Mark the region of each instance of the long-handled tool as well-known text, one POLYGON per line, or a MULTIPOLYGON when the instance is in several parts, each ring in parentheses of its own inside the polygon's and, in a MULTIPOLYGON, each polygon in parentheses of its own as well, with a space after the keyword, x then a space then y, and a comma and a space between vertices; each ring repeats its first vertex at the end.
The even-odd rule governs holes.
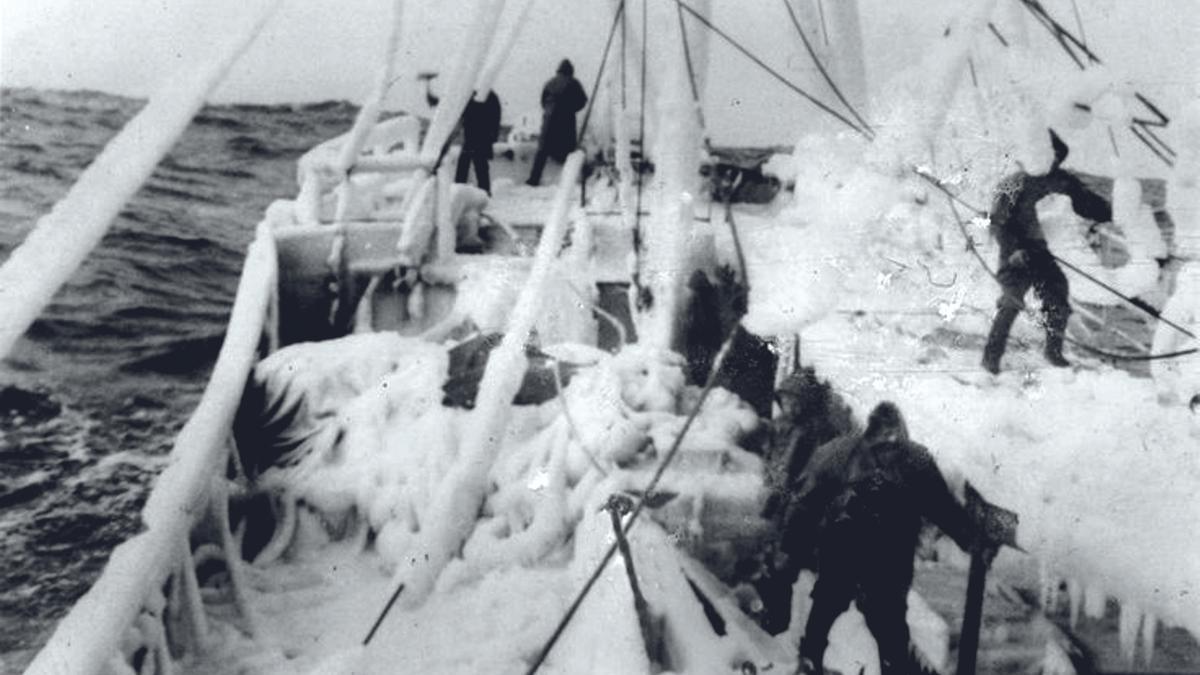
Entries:
POLYGON ((958 652, 957 675, 971 675, 975 673, 981 625, 986 576, 996 550, 1003 545, 1019 548, 1016 543, 1017 514, 987 502, 968 481, 964 489, 967 512, 972 520, 983 532, 981 540, 986 543, 972 551, 972 555, 958 652))

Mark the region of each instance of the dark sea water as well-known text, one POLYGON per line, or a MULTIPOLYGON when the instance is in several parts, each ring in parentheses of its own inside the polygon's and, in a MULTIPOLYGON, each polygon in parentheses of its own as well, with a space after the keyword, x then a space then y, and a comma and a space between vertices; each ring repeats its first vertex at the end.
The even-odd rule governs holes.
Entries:
MULTIPOLYGON (((356 110, 346 103, 297 106, 214 106, 205 108, 114 223, 108 235, 0 367, 0 672, 21 672, 58 620, 95 579, 112 548, 138 529, 138 512, 179 428, 197 402, 221 342, 245 251, 265 207, 273 200, 295 196, 295 159, 310 147, 349 128, 356 110)), ((140 108, 144 102, 99 93, 0 89, 0 261, 6 258, 42 214, 46 214, 105 145, 140 108)))

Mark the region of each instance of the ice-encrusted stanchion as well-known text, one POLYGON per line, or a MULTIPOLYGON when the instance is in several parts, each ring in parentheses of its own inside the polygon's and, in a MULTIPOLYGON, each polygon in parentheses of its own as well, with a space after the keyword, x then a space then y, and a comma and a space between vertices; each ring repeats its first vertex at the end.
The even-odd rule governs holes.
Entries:
MULTIPOLYGON (((476 0, 474 18, 462 42, 447 87, 447 91, 440 101, 419 152, 421 161, 428 167, 433 167, 443 160, 443 151, 452 134, 481 74, 488 48, 492 44, 497 23, 505 4, 504 0, 476 0)), ((412 266, 419 265, 429 250, 430 236, 437 225, 437 212, 445 212, 449 205, 432 203, 440 199, 448 201, 448 190, 437 186, 438 181, 445 182, 449 175, 418 171, 405 202, 406 220, 402 234, 397 244, 401 264, 412 266)), ((440 246, 451 246, 444 235, 440 246)))
POLYGON ((144 183, 242 53, 249 47, 279 6, 282 0, 266 0, 253 20, 217 50, 212 61, 170 78, 167 83, 101 152, 49 214, 44 216, 0 268, 0 358, 4 357, 101 239, 122 207, 144 183))
MULTIPOLYGON (((175 575, 173 586, 190 585, 194 567, 189 542, 191 532, 210 509, 213 497, 211 477, 224 475, 230 445, 227 440, 249 374, 257 357, 277 276, 276 250, 267 228, 259 228, 259 236, 250 245, 236 295, 228 329, 210 379, 196 409, 177 437, 167 466, 159 476, 142 512, 145 530, 114 549, 101 576, 60 623, 27 672, 35 675, 66 673, 90 674, 103 672, 144 610, 160 604, 163 586, 175 575)), ((198 593, 184 591, 176 596, 184 603, 173 610, 191 615, 190 622, 196 625, 193 636, 181 645, 185 652, 202 649, 208 636, 198 593)))
POLYGON ((551 275, 552 266, 564 239, 571 194, 582 167, 583 154, 576 150, 565 163, 551 213, 543 231, 530 275, 520 294, 500 345, 491 353, 479 387, 476 406, 467 425, 454 465, 442 480, 429 507, 427 522, 423 523, 414 550, 422 553, 398 568, 393 581, 396 587, 404 586, 400 602, 403 607, 417 607, 428 597, 439 574, 472 531, 486 491, 488 474, 502 443, 512 401, 520 387, 527 365, 524 346, 539 314, 551 275))
POLYGON ((699 186, 697 167, 700 163, 702 134, 687 72, 679 23, 665 20, 653 24, 667 28, 656 34, 668 47, 659 48, 662 70, 658 79, 662 83, 656 103, 659 120, 653 154, 656 170, 652 187, 657 196, 658 208, 646 227, 640 277, 643 288, 649 291, 649 304, 636 315, 639 340, 665 350, 674 348, 686 300, 686 284, 701 257, 712 259, 712 251, 701 251, 705 242, 711 249, 712 239, 700 236, 694 221, 693 202, 699 186))
POLYGON ((446 92, 442 97, 428 129, 421 150, 421 158, 432 165, 438 161, 444 146, 452 134, 469 99, 473 93, 486 57, 494 38, 499 17, 505 4, 504 0, 476 0, 474 4, 474 18, 466 34, 461 37, 460 50, 446 86, 446 92))
MULTIPOLYGON (((344 253, 348 213, 354 190, 351 173, 367 140, 379 117, 383 102, 394 78, 395 64, 399 49, 404 4, 404 0, 393 0, 392 7, 391 27, 383 58, 374 87, 356 116, 354 123, 339 152, 334 168, 339 184, 337 190, 337 202, 334 220, 338 229, 333 240, 328 265, 342 277, 345 270, 345 257, 344 253)), ((314 176, 306 176, 305 184, 319 179, 314 176)))
POLYGON ((493 87, 496 79, 501 69, 506 62, 517 39, 528 22, 528 16, 534 0, 519 0, 512 22, 505 33, 494 44, 492 49, 488 54, 485 64, 479 74, 475 84, 475 99, 481 102, 485 101, 488 93, 493 87))

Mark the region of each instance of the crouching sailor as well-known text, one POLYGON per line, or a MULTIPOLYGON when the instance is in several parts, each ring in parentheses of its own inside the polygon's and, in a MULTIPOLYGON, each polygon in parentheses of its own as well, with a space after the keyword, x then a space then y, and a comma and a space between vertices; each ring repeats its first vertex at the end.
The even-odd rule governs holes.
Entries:
MULTIPOLYGON (((872 411, 864 434, 839 438, 818 448, 794 499, 794 527, 789 527, 788 538, 802 534, 805 522, 817 522, 818 576, 812 592, 813 603, 800 648, 801 673, 823 673, 823 660, 832 623, 855 601, 878 645, 882 675, 921 672, 910 653, 910 636, 906 618, 908 593, 913 579, 914 557, 923 516, 931 520, 965 550, 994 554, 994 549, 977 530, 964 507, 954 498, 926 447, 910 441, 901 413, 893 403, 883 402, 872 411)), ((801 547, 805 542, 788 542, 801 547)))
POLYGON ((1069 151, 1065 143, 1051 130, 1054 158, 1048 171, 1042 175, 1032 175, 1021 171, 1007 177, 999 184, 990 216, 990 231, 999 245, 999 269, 997 275, 1003 291, 984 351, 982 365, 992 374, 998 373, 1012 325, 1023 306, 1023 299, 1031 285, 1041 300, 1046 332, 1044 354, 1047 361, 1058 368, 1069 365, 1062 353, 1064 333, 1070 314, 1068 281, 1049 250, 1036 210, 1037 202, 1052 194, 1061 194, 1070 198, 1075 212, 1081 216, 1099 222, 1108 222, 1112 219, 1111 207, 1104 198, 1088 190, 1077 177, 1060 168, 1069 151))

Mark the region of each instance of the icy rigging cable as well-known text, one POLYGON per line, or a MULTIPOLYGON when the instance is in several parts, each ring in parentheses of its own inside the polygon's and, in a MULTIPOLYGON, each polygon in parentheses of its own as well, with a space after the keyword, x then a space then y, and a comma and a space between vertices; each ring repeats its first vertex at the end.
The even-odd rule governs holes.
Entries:
POLYGON ((873 139, 875 132, 845 97, 826 69, 816 53, 802 27, 789 0, 782 0, 792 22, 807 52, 823 78, 838 99, 861 126, 873 139))
MULTIPOLYGON (((717 376, 730 350, 741 324, 740 319, 734 323, 713 362, 704 387, 701 391, 693 409, 689 413, 666 455, 642 491, 643 499, 638 501, 622 530, 628 534, 645 508, 647 500, 653 492, 667 469, 679 451, 683 441, 716 383, 717 376)), ((618 543, 614 542, 609 547, 602 559, 570 605, 534 661, 526 672, 526 675, 534 675, 544 663, 549 654, 573 618, 594 585, 617 552, 618 543)))
MULTIPOLYGON (((931 184, 945 195, 956 222, 969 250, 988 275, 999 283, 998 277, 979 252, 974 239, 967 230, 957 209, 956 202, 979 215, 987 217, 988 213, 971 205, 943 185, 941 181, 916 167, 912 167, 913 172, 931 184)), ((1088 344, 1070 337, 1064 333, 1063 337, 1070 344, 1110 360, 1139 361, 1148 361, 1174 358, 1200 352, 1200 348, 1193 348, 1160 354, 1132 355, 1115 353, 1088 344)), ((1138 309, 1191 337, 1196 338, 1194 334, 1162 316, 1159 312, 1143 302, 1137 302, 1074 266, 1051 254, 1054 259, 1065 264, 1074 271, 1105 288, 1138 309)), ((1042 325, 1041 319, 1031 310, 1026 307, 1025 312, 1037 325, 1042 325)))
POLYGON ((844 115, 818 99, 810 93, 792 82, 751 52, 744 46, 697 11, 682 0, 674 0, 678 6, 695 18, 707 28, 752 61, 764 71, 822 111, 832 116, 868 140, 872 138, 870 132, 862 128, 844 115))

